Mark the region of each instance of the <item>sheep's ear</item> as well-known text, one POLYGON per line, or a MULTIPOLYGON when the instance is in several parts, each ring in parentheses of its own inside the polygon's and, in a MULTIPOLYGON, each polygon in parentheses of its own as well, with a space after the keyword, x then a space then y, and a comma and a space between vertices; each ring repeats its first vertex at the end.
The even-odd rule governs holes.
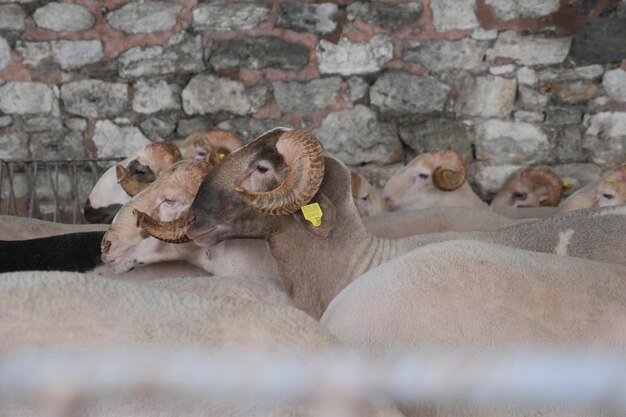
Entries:
POLYGON ((297 211, 293 215, 300 224, 310 233, 316 236, 324 239, 328 237, 334 225, 336 217, 336 210, 334 205, 332 202, 323 192, 319 191, 309 203, 309 205, 318 204, 322 212, 321 220, 321 224, 317 226, 313 224, 315 221, 312 222, 304 218, 303 209, 297 211))

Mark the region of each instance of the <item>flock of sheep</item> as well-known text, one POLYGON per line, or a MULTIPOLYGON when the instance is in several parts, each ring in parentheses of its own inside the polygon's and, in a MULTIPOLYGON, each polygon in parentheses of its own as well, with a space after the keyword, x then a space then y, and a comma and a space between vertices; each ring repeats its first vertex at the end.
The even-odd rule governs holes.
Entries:
MULTIPOLYGON (((0 237, 6 270, 31 269, 62 270, 9 272, 0 276, 0 355, 30 347, 84 354, 100 348, 143 348, 147 353, 169 346, 256 352, 319 353, 347 345, 375 355, 418 351, 533 345, 563 348, 588 345, 624 352, 626 338, 626 165, 620 166, 562 200, 563 182, 546 167, 528 167, 509 177, 489 206, 476 196, 468 184, 464 161, 451 150, 420 155, 392 177, 381 192, 326 151, 315 137, 306 132, 279 128, 268 131, 246 146, 229 131, 196 132, 178 146, 170 142, 152 143, 105 173, 94 188, 85 207, 85 218, 102 224, 69 226, 3 216, 0 237), (45 259, 50 268, 28 268, 29 256, 45 259)), ((220 405, 203 400, 82 398, 79 409, 87 415, 140 415, 293 416, 316 415, 310 404, 220 405)), ((385 398, 366 398, 359 405, 359 415, 454 416, 548 416, 620 415, 620 411, 600 406, 598 410, 573 409, 567 403, 549 407, 483 408, 470 404, 394 404, 385 398)), ((33 405, 17 399, 0 403, 0 415, 23 415, 33 405)))

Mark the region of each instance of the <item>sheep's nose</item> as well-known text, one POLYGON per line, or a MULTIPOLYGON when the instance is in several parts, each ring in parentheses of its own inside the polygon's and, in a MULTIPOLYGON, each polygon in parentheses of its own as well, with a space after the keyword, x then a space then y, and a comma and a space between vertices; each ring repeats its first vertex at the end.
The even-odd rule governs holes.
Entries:
POLYGON ((101 245, 101 259, 104 260, 105 260, 106 256, 107 256, 112 244, 113 243, 109 240, 104 239, 101 245))

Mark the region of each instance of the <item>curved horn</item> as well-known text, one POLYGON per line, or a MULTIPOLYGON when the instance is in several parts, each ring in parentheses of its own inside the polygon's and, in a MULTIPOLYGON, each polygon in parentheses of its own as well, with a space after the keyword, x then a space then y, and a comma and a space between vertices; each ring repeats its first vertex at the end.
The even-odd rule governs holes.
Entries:
POLYGON ((535 166, 524 170, 529 179, 534 183, 544 186, 548 189, 548 198, 541 204, 545 206, 558 206, 562 198, 563 192, 563 183, 560 177, 547 167, 543 166, 535 166))
POLYGON ((147 214, 133 208, 133 213, 136 218, 136 225, 155 238, 168 243, 174 243, 178 244, 190 242, 192 240, 186 235, 187 225, 187 216, 185 213, 175 220, 168 222, 164 222, 154 219, 147 214))
POLYGON ((132 178, 126 168, 123 165, 119 164, 116 167, 116 171, 117 181, 123 189, 129 196, 133 197, 151 184, 148 182, 141 182, 136 180, 132 178))
POLYGON ((436 167, 432 175, 434 186, 443 191, 452 191, 461 187, 467 179, 467 171, 463 159, 455 152, 446 150, 432 152, 435 158, 443 161, 440 165, 436 167))
POLYGON ((272 191, 264 192, 254 192, 236 186, 235 190, 244 201, 254 209, 264 213, 275 215, 286 215, 291 214, 310 201, 319 189, 324 175, 324 150, 320 142, 311 134, 301 131, 288 131, 281 134, 276 144, 276 148, 291 169, 280 185, 272 191))

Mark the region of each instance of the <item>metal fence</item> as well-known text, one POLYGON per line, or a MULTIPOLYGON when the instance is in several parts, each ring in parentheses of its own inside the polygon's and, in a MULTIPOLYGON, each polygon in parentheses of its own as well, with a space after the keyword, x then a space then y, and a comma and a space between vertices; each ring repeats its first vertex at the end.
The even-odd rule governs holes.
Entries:
POLYGON ((115 162, 122 160, 122 157, 111 158, 60 160, 0 160, 0 214, 4 214, 35 218, 57 222, 70 223, 83 223, 82 208, 91 190, 101 175, 115 162))

